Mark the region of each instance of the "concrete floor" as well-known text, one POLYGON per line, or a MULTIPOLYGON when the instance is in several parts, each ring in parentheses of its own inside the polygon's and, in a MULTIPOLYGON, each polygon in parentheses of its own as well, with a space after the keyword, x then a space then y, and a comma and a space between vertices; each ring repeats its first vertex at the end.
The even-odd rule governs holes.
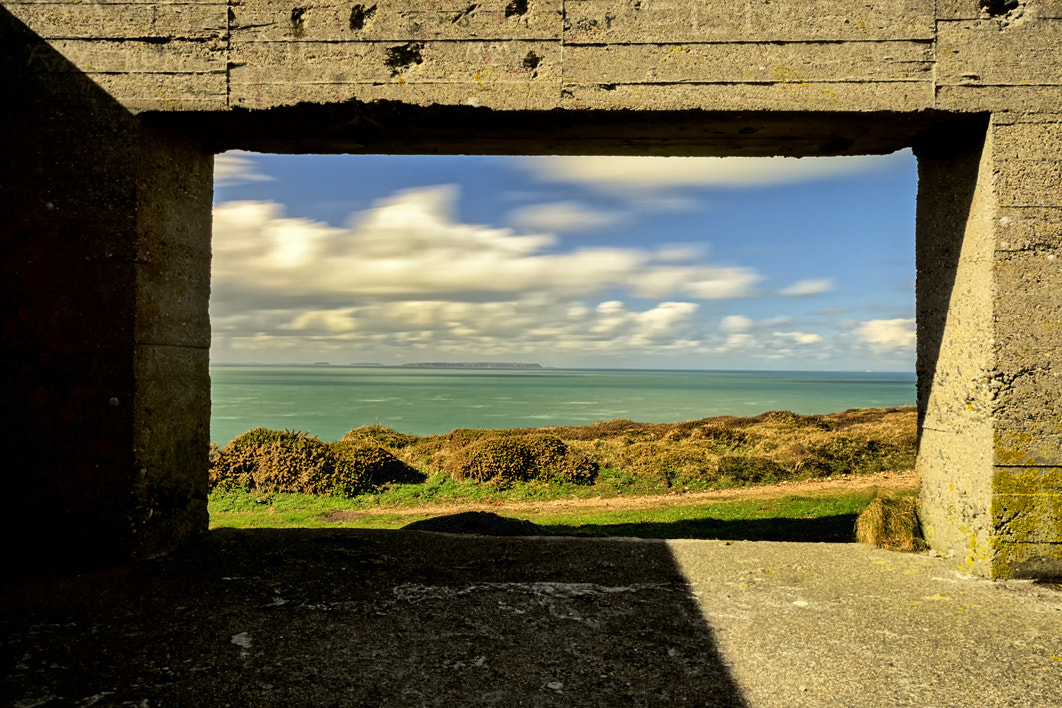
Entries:
POLYGON ((16 706, 658 706, 1062 706, 1062 589, 1056 584, 1025 581, 989 582, 960 573, 948 559, 887 552, 852 544, 630 540, 459 536, 417 531, 258 530, 210 532, 198 546, 170 557, 70 577, 45 577, 1 588, 0 704, 16 706))

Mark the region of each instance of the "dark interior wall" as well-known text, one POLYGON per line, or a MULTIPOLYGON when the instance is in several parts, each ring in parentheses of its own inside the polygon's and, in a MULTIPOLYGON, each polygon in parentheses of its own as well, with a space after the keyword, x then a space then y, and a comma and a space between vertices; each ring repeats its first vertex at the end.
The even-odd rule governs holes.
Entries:
POLYGON ((15 502, 2 517, 25 561, 43 554, 87 562, 151 552, 205 528, 205 478, 209 384, 206 370, 209 335, 207 315, 212 157, 195 142, 147 126, 64 61, 49 45, 0 8, 3 157, 0 161, 0 306, 2 310, 0 376, 3 416, 0 441, 4 488, 15 502), (151 483, 163 468, 170 481, 160 486, 151 483))

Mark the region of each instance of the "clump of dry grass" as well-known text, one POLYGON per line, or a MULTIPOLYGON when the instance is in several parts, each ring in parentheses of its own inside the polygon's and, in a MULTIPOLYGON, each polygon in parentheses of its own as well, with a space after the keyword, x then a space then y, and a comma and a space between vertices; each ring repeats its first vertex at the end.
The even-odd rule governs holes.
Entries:
POLYGON ((855 531, 858 542, 877 546, 888 550, 909 551, 918 551, 925 550, 927 546, 922 536, 918 512, 918 498, 913 496, 897 497, 879 494, 857 518, 855 531))

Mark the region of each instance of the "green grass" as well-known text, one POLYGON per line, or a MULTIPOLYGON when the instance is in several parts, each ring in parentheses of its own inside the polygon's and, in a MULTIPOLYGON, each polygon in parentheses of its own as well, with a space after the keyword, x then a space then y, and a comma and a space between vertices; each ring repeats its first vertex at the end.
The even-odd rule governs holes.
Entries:
MULTIPOLYGON (((373 491, 348 498, 276 492, 263 494, 241 490, 216 489, 210 494, 208 506, 211 517, 211 525, 215 527, 333 525, 316 519, 321 515, 336 511, 356 511, 388 509, 408 509, 442 505, 478 505, 513 502, 541 502, 559 499, 611 498, 623 495, 647 495, 664 493, 669 490, 663 482, 608 467, 600 472, 594 485, 580 485, 555 481, 517 482, 506 488, 470 480, 458 481, 443 473, 431 473, 423 483, 409 484, 388 483, 373 491)), ((697 485, 690 490, 706 489, 709 485, 697 485)))
POLYGON ((869 504, 874 495, 873 490, 857 493, 841 493, 818 496, 787 496, 749 501, 722 502, 622 511, 598 511, 563 514, 541 514, 524 516, 553 534, 620 536, 644 538, 708 538, 734 540, 760 540, 845 541, 853 539, 856 516, 869 504))
MULTIPOLYGON (((560 513, 545 511, 504 511, 502 515, 534 522, 548 534, 639 537, 644 538, 702 538, 758 540, 851 541, 856 517, 874 497, 873 489, 857 492, 835 492, 804 496, 789 495, 745 501, 729 501, 620 510, 585 508, 560 513)), ((422 497, 421 485, 395 485, 406 489, 394 489, 353 499, 281 493, 262 495, 239 491, 213 492, 209 504, 212 528, 301 528, 328 527, 397 529, 415 521, 438 515, 422 497), (370 509, 387 509, 416 508, 418 513, 362 513, 370 509), (326 515, 343 512, 341 520, 326 520, 326 515)), ((430 497, 435 505, 442 503, 536 500, 535 493, 558 499, 560 489, 547 494, 530 484, 527 489, 483 490, 481 485, 435 479, 436 491, 430 497)))

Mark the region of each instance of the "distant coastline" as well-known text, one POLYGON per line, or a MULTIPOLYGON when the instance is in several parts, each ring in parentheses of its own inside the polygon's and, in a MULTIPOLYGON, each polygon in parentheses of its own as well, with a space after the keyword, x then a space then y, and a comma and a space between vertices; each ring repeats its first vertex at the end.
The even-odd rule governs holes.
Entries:
POLYGON ((420 363, 408 363, 400 365, 400 368, 465 368, 488 369, 542 369, 542 365, 535 363, 517 363, 495 362, 422 362, 420 363))
POLYGON ((240 367, 317 368, 325 367, 334 368, 403 368, 436 369, 544 369, 543 365, 536 363, 504 362, 420 362, 400 364, 385 364, 374 362, 356 362, 346 365, 339 365, 321 361, 310 363, 270 363, 256 362, 238 363, 212 362, 210 366, 235 368, 240 367))

